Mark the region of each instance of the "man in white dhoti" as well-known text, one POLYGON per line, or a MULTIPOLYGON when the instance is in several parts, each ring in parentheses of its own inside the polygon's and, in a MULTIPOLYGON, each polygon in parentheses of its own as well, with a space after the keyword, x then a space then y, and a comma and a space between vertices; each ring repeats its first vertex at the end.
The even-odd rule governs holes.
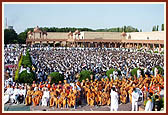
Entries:
POLYGON ((42 99, 42 106, 47 106, 49 99, 49 94, 50 94, 47 88, 45 90, 44 88, 42 99))
POLYGON ((132 97, 132 111, 138 111, 138 103, 139 95, 137 91, 136 92, 136 88, 133 88, 132 97))
POLYGON ((148 96, 148 100, 145 107, 145 111, 152 111, 152 107, 153 108, 151 96, 148 96))
POLYGON ((111 92, 111 111, 117 111, 118 109, 118 94, 115 90, 115 87, 112 87, 111 92))

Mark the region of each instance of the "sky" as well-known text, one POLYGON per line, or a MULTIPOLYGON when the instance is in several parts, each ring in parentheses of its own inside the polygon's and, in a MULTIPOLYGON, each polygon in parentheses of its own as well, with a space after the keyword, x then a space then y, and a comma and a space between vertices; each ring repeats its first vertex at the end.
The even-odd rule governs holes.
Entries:
POLYGON ((162 26, 160 25, 164 23, 164 4, 4 4, 4 28, 6 24, 6 17, 8 26, 13 26, 17 33, 23 32, 24 31, 28 28, 33 28, 37 26, 42 27, 60 27, 58 28, 65 27, 84 27, 94 29, 100 29, 108 28, 123 27, 124 25, 128 26, 132 26, 139 29, 142 29, 143 32, 148 32, 152 31, 152 27, 155 25, 159 25, 159 31, 161 27, 162 26))

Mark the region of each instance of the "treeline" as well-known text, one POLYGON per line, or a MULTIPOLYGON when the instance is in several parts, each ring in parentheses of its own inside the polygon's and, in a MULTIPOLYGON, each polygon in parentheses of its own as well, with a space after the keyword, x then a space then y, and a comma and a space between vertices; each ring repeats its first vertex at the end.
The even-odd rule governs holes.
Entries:
MULTIPOLYGON (((159 31, 159 25, 155 25, 154 27, 153 25, 152 31, 159 31)), ((164 31, 164 24, 162 24, 161 27, 161 31, 164 31)))
MULTIPOLYGON (((39 28, 43 31, 50 32, 69 32, 69 31, 73 32, 78 29, 80 31, 84 31, 99 32, 124 32, 122 31, 127 32, 139 32, 139 30, 138 29, 131 26, 125 26, 121 27, 114 28, 110 28, 106 29, 108 28, 104 29, 97 29, 93 30, 95 29, 86 28, 82 28, 68 27, 63 28, 51 27, 45 27, 39 28)), ((29 28, 24 31, 27 32, 30 30, 33 31, 33 28, 29 28)))

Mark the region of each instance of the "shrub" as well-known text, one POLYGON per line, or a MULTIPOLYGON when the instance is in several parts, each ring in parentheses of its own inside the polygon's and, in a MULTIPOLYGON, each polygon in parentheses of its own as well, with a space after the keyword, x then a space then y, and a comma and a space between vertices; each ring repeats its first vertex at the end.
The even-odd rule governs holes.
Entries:
MULTIPOLYGON (((94 73, 93 72, 88 70, 84 70, 80 72, 79 82, 80 81, 81 83, 82 80, 86 80, 88 78, 90 80, 91 80, 90 75, 94 73)), ((93 79, 94 81, 94 77, 93 75, 93 79)))
POLYGON ((164 54, 163 50, 160 54, 164 54))
POLYGON ((48 79, 51 79, 50 83, 52 84, 55 83, 59 83, 57 82, 62 81, 63 83, 64 77, 64 76, 58 72, 54 72, 50 73, 50 75, 48 77, 48 79))
MULTIPOLYGON (((159 66, 156 66, 157 70, 158 68, 158 74, 159 74, 163 75, 164 73, 164 69, 159 66)), ((153 68, 152 67, 153 74, 154 72, 154 68, 156 67, 153 68)))
POLYGON ((154 53, 158 53, 158 51, 154 51, 154 53))
MULTIPOLYGON (((113 70, 114 71, 116 70, 113 68, 111 69, 109 69, 106 73, 106 74, 110 80, 110 74, 113 74, 113 70)), ((119 70, 117 70, 119 76, 120 74, 121 76, 121 71, 119 70)))
POLYGON ((135 68, 131 70, 131 76, 132 76, 136 75, 137 78, 137 71, 139 69, 141 70, 141 75, 144 75, 143 69, 138 68, 135 68))
POLYGON ((22 71, 19 75, 19 80, 18 78, 19 83, 32 83, 35 79, 35 74, 31 72, 29 73, 27 73, 27 70, 22 71))

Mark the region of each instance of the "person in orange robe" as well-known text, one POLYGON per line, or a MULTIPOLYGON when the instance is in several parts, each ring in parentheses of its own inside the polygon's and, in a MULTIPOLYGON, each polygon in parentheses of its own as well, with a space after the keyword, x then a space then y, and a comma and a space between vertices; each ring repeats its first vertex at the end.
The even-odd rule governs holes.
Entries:
POLYGON ((50 107, 53 107, 55 103, 56 94, 56 90, 55 92, 51 87, 50 89, 50 107))
POLYGON ((34 92, 32 89, 31 85, 29 88, 28 86, 27 96, 26 94, 25 103, 26 105, 30 105, 32 102, 32 96, 34 92))
POLYGON ((42 91, 38 90, 38 87, 35 92, 34 92, 32 96, 33 96, 32 100, 33 102, 33 106, 37 106, 39 104, 40 100, 41 98, 42 100, 42 95, 43 95, 42 91))

